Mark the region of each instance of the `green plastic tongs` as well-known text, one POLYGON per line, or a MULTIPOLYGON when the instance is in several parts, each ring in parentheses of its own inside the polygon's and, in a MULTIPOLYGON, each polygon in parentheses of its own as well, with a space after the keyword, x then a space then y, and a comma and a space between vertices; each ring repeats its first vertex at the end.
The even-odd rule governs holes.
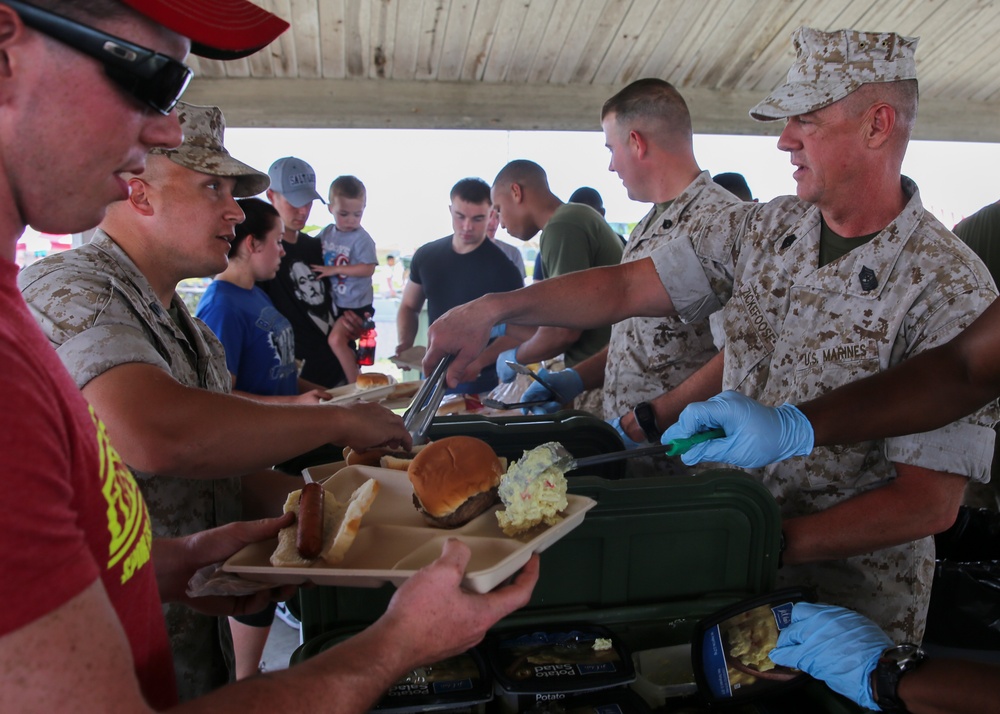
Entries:
POLYGON ((725 437, 725 433, 721 428, 717 428, 697 433, 690 437, 672 440, 667 443, 591 456, 578 459, 573 458, 570 453, 560 446, 557 450, 559 458, 558 465, 563 471, 570 471, 582 468, 645 455, 658 455, 677 456, 687 452, 696 444, 712 439, 725 437))

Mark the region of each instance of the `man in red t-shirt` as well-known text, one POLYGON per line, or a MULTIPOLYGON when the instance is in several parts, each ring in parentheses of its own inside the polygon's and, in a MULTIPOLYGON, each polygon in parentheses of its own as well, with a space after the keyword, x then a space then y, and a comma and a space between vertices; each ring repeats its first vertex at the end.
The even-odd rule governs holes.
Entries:
MULTIPOLYGON (((173 673, 160 602, 186 601, 186 584, 198 568, 224 559, 248 543, 272 538, 292 517, 230 525, 184 538, 152 541, 147 510, 130 473, 108 441, 102 423, 85 402, 26 308, 16 286, 15 246, 26 224, 51 233, 77 232, 98 224, 108 203, 128 196, 122 172, 141 172, 148 149, 179 145, 182 130, 172 109, 189 79, 182 61, 192 45, 199 54, 222 59, 247 55, 272 41, 288 25, 244 0, 92 0, 84 8, 64 0, 0 0, 0 359, 0 512, 4 513, 0 553, 0 711, 145 711, 166 709, 177 702, 173 673)), ((513 584, 483 596, 466 593, 459 587, 470 552, 455 540, 447 542, 442 556, 400 588, 384 616, 364 633, 294 669, 241 682, 183 706, 177 711, 275 711, 281 708, 364 711, 406 670, 473 646, 497 619, 527 602, 537 576, 537 558, 532 560, 513 584)), ((259 611, 270 597, 288 597, 287 590, 241 598, 203 598, 190 604, 212 614, 239 614, 259 611)))

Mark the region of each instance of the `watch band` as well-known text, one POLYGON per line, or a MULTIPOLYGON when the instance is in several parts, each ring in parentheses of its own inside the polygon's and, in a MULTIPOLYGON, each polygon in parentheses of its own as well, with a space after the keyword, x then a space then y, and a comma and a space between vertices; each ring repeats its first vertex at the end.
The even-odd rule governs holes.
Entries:
POLYGON ((636 405, 632 411, 637 423, 644 433, 648 441, 652 443, 658 443, 662 433, 657 427, 655 420, 655 412, 651 404, 647 401, 643 401, 636 405))
POLYGON ((917 645, 909 643, 887 649, 879 659, 875 671, 875 691, 877 702, 882 711, 891 712, 908 712, 905 704, 898 696, 899 681, 905 673, 915 669, 926 660, 927 656, 917 645))

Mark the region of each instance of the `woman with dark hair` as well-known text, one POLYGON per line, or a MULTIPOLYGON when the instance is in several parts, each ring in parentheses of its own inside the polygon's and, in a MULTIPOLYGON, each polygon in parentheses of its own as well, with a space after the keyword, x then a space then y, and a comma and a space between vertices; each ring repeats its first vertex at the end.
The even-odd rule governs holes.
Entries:
POLYGON ((319 386, 300 379, 294 355, 294 338, 291 324, 275 307, 265 292, 255 285, 257 281, 273 279, 284 251, 281 244, 283 224, 275 208, 263 200, 250 198, 237 201, 247 217, 236 228, 229 252, 229 266, 209 286, 197 307, 196 316, 203 320, 219 338, 225 349, 227 366, 232 377, 234 391, 255 399, 301 403, 316 403, 328 395, 319 386))
MULTIPOLYGON (((274 278, 283 254, 281 239, 284 226, 276 208, 256 197, 237 201, 247 217, 236 227, 229 253, 229 265, 208 287, 197 308, 196 315, 210 327, 224 346, 227 366, 232 378, 234 392, 256 400, 312 404, 327 396, 321 387, 299 378, 295 357, 292 325, 275 307, 268 295, 254 283, 274 278)), ((257 673, 274 614, 274 607, 260 613, 230 620, 236 658, 236 678, 241 679, 257 673)))

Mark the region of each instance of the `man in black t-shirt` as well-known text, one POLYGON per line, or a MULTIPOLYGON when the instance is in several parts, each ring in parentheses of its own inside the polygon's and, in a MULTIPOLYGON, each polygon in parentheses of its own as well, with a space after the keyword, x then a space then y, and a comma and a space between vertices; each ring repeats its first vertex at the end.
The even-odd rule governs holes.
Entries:
MULTIPOLYGON (((309 164, 295 157, 285 157, 274 162, 269 169, 271 185, 266 194, 284 222, 283 248, 285 252, 275 279, 258 284, 270 297, 276 307, 293 325, 296 359, 303 362, 301 378, 329 388, 346 384, 344 370, 327 341, 338 316, 325 280, 316 276, 310 266, 324 263, 319 239, 303 233, 314 199, 323 200, 315 188, 315 173, 309 164)), ((361 325, 360 318, 352 314, 342 318, 352 323, 350 331, 355 336, 361 325)))
MULTIPOLYGON (((523 279, 519 271, 497 246, 487 239, 486 230, 492 204, 489 184, 477 177, 460 180, 452 189, 450 209, 454 233, 421 246, 415 253, 411 262, 409 280, 405 287, 397 315, 397 354, 413 346, 418 329, 419 314, 426 299, 428 305, 428 317, 430 323, 452 308, 493 292, 504 292, 522 287, 523 279)), ((488 391, 497 385, 495 365, 486 357, 479 378, 459 385, 450 391, 456 393, 479 393, 488 391)), ((487 350, 495 357, 498 350, 487 350)))

